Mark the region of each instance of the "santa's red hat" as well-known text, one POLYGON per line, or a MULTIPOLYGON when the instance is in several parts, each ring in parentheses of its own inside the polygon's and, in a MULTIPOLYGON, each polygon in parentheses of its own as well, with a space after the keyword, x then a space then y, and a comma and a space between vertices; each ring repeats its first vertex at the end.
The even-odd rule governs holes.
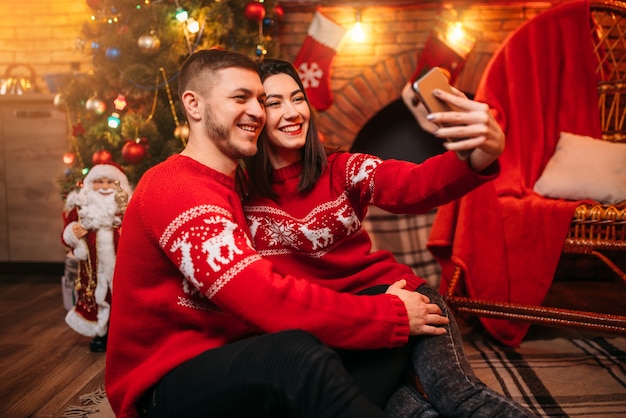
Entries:
POLYGON ((101 178, 106 178, 119 181, 121 188, 127 192, 132 191, 127 177, 122 167, 118 164, 114 162, 107 162, 95 165, 90 169, 83 181, 84 186, 88 187, 92 187, 94 181, 101 178))

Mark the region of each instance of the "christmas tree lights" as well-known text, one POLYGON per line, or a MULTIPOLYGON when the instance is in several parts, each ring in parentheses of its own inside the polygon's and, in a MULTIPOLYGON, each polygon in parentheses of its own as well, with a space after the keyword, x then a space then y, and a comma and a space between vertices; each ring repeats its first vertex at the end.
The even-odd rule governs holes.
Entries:
POLYGON ((148 168, 181 151, 185 144, 188 133, 176 92, 178 71, 187 56, 199 49, 220 48, 238 51, 258 60, 266 56, 278 56, 278 45, 270 32, 283 14, 277 0, 201 0, 189 1, 179 0, 134 2, 126 0, 85 0, 91 11, 76 43, 83 54, 91 57, 93 71, 75 75, 70 82, 55 98, 55 105, 67 111, 68 119, 68 149, 63 160, 68 169, 59 176, 63 198, 73 189, 82 185, 82 179, 92 166, 106 160, 116 162, 123 167, 131 183, 135 184, 148 168))

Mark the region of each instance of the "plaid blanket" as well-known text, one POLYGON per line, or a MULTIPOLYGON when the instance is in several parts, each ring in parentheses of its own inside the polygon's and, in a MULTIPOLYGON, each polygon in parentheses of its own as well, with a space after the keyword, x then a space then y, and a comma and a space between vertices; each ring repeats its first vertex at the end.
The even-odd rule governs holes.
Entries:
POLYGON ((542 417, 626 417, 626 338, 621 337, 609 338, 597 338, 589 339, 559 339, 525 341, 516 349, 499 345, 486 340, 465 341, 465 349, 476 374, 483 382, 493 389, 523 404, 542 417))
POLYGON ((363 222, 363 226, 370 235, 374 250, 382 249, 390 251, 398 261, 411 267, 416 274, 428 281, 431 286, 438 290, 441 272, 440 266, 426 247, 429 236, 437 210, 421 215, 399 215, 393 214, 371 205, 363 222))
MULTIPOLYGON (((512 398, 529 408, 541 417, 617 418, 626 416, 626 338, 569 339, 559 338, 547 340, 524 341, 518 349, 506 347, 481 339, 465 341, 465 348, 476 375, 491 388, 512 398)), ((69 406, 63 417, 115 418, 104 393, 100 388, 94 393, 80 396, 81 405, 69 406)))

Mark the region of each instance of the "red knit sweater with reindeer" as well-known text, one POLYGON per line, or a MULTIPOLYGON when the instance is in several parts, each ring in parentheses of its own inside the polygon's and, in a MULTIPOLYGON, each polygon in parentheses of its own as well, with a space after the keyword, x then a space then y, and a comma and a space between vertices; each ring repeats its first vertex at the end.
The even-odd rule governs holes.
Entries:
POLYGON ((476 187, 493 178, 499 173, 499 164, 495 163, 479 175, 472 170, 467 161, 460 161, 452 151, 429 159, 421 164, 392 160, 383 161, 371 155, 342 153, 330 154, 328 167, 311 191, 298 193, 297 187, 302 169, 301 162, 274 171, 272 189, 279 196, 276 200, 254 197, 245 202, 244 208, 256 248, 260 255, 274 263, 276 271, 280 273, 294 272, 313 283, 340 291, 353 293, 377 285, 389 285, 400 279, 407 279, 407 288, 413 290, 425 282, 407 266, 397 262, 388 251, 371 252, 372 246, 370 238, 361 225, 370 204, 394 213, 425 213, 440 205, 460 197, 476 187))
POLYGON ((114 290, 106 359, 105 380, 108 398, 118 418, 137 417, 136 404, 141 395, 175 367, 205 351, 254 334, 291 329, 301 329, 311 332, 328 345, 344 348, 378 348, 399 346, 407 342, 409 331, 407 314, 402 301, 394 295, 358 296, 342 294, 300 278, 305 272, 296 270, 280 276, 272 263, 262 258, 251 244, 249 231, 233 179, 217 172, 187 157, 176 155, 147 171, 136 188, 124 218, 114 274, 114 290))

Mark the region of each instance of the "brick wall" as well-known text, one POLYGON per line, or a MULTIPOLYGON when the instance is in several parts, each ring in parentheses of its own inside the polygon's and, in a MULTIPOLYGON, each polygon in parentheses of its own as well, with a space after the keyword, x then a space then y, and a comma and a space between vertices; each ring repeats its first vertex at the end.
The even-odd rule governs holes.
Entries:
MULTIPOLYGON (((545 2, 509 2, 504 6, 494 6, 485 1, 468 7, 469 2, 451 1, 465 6, 464 10, 436 9, 436 4, 398 8, 375 6, 366 7, 361 10, 361 19, 368 36, 368 42, 357 44, 346 38, 340 47, 333 63, 331 85, 335 98, 333 106, 319 115, 322 129, 329 144, 349 148, 362 126, 385 105, 398 98, 402 87, 415 69, 416 53, 420 51, 439 16, 452 19, 455 13, 478 40, 456 84, 462 90, 473 92, 490 57, 501 41, 520 24, 551 5, 545 2)), ((0 6, 0 76, 15 64, 29 64, 29 68, 17 67, 12 70, 25 74, 32 68, 36 75, 36 85, 40 92, 47 92, 47 85, 42 77, 49 74, 89 70, 91 61, 75 47, 83 24, 91 14, 84 0, 23 0, 18 3, 2 0, 0 6)), ((277 29, 283 58, 293 60, 301 47, 316 7, 299 5, 295 0, 284 4, 285 14, 277 29)), ((351 7, 322 7, 320 12, 349 29, 355 21, 355 9, 351 7)))
POLYGON ((43 78, 46 74, 72 73, 72 66, 80 70, 89 65, 89 61, 79 52, 75 50, 75 42, 80 36, 82 25, 89 17, 89 9, 84 0, 27 0, 15 1, 1 0, 0 6, 0 74, 2 79, 8 70, 15 76, 29 76, 32 70, 35 74, 35 87, 42 92, 48 92, 48 87, 43 78))
MULTIPOLYGON (((384 7, 367 7, 361 10, 361 21, 368 34, 368 41, 360 44, 354 43, 347 35, 338 49, 332 68, 331 88, 334 95, 334 103, 330 108, 318 114, 321 127, 328 144, 348 149, 364 124, 386 105, 399 98, 401 90, 416 68, 418 54, 424 46, 430 32, 439 19, 462 20, 467 29, 476 39, 476 45, 456 83, 457 88, 471 93, 475 92, 482 73, 492 54, 508 34, 522 23, 550 7, 550 3, 544 2, 509 3, 505 5, 496 6, 484 2, 458 10, 451 8, 439 9, 436 4, 398 8, 384 7)), ((286 10, 285 16, 280 23, 280 45, 285 58, 293 61, 299 50, 316 9, 306 10, 294 7, 286 10)), ((356 9, 347 7, 324 7, 319 10, 325 15, 346 28, 351 28, 355 21, 356 9)))

